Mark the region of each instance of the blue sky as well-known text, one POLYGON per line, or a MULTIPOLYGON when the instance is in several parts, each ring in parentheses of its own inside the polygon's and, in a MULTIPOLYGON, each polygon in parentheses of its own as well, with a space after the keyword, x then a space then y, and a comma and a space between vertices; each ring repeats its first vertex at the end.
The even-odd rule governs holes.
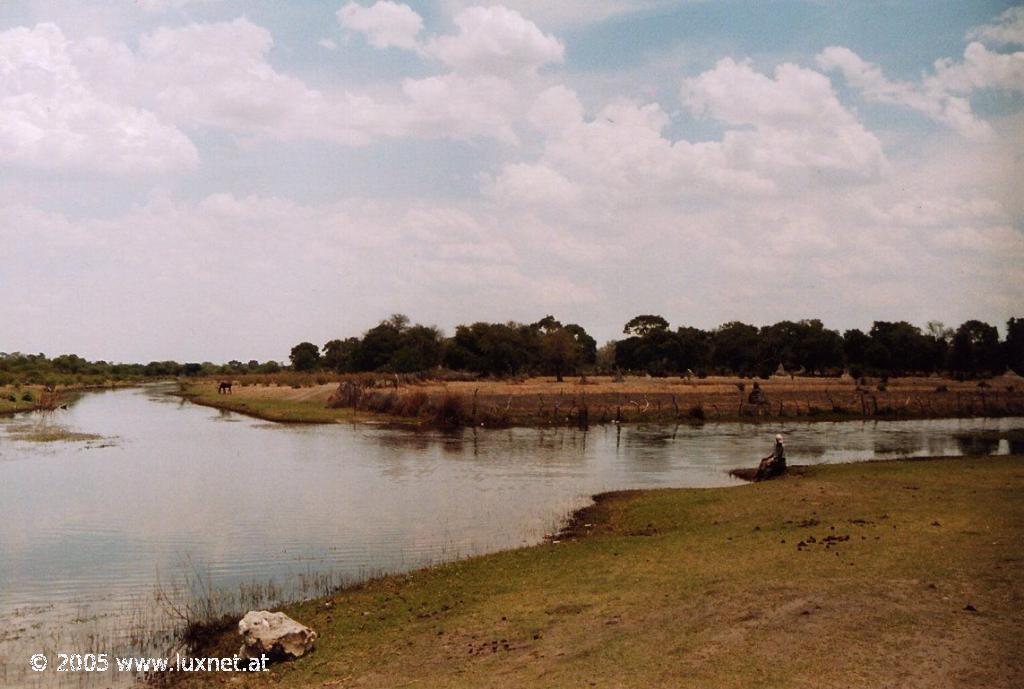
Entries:
POLYGON ((1024 304, 1024 214, 1019 193, 1024 129, 1024 8, 1001 2, 667 2, 660 0, 521 0, 492 5, 456 0, 432 2, 245 2, 221 0, 149 0, 79 4, 39 0, 0 4, 0 242, 7 255, 0 268, 0 322, 0 348, 123 360, 284 358, 292 343, 357 334, 396 310, 446 329, 476 319, 533 321, 549 312, 611 339, 636 312, 659 312, 676 325, 712 326, 735 319, 761 324, 785 318, 821 317, 832 328, 867 327, 875 319, 943 320, 951 325, 975 316, 1001 325, 1024 304))

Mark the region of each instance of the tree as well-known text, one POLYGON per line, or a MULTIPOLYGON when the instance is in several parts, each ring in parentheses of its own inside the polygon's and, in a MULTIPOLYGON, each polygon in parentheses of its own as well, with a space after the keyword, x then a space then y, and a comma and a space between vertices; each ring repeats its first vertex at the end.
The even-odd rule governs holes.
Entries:
POLYGON ((977 320, 969 320, 962 324, 956 331, 952 339, 950 355, 951 369, 961 374, 976 375, 984 373, 996 373, 1003 370, 1003 366, 997 328, 977 320))
POLYGON ((367 331, 363 336, 358 347, 353 354, 353 366, 356 371, 376 371, 386 368, 395 353, 401 347, 401 334, 404 324, 400 322, 396 323, 394 316, 367 331))
POLYGON ((654 331, 666 331, 669 327, 669 322, 662 317, 657 315, 638 315, 625 324, 623 334, 642 337, 654 331))
POLYGON ((760 342, 758 329, 754 326, 735 321, 724 324, 713 332, 713 361, 715 366, 742 375, 747 375, 759 369, 759 356, 760 342))
POLYGON ((343 340, 337 339, 331 340, 324 344, 322 364, 325 368, 339 372, 355 371, 355 357, 360 345, 359 338, 350 337, 343 340))
POLYGON ((426 370, 437 366, 441 363, 444 351, 443 335, 437 327, 417 325, 400 330, 398 347, 392 355, 389 361, 389 369, 400 372, 412 372, 426 370))
POLYGON ((859 329, 851 329, 843 332, 843 346, 844 354, 847 365, 851 370, 858 369, 862 369, 867 364, 868 358, 868 350, 871 344, 871 338, 859 329))
POLYGON ((303 342, 291 348, 290 358, 294 371, 308 371, 315 370, 318 366, 320 362, 320 355, 319 348, 315 345, 309 342, 303 342))
POLYGON ((506 324, 478 322, 471 325, 459 325, 445 353, 445 365, 451 368, 469 370, 495 376, 515 375, 539 361, 540 340, 539 331, 532 326, 511 322, 506 324))
POLYGON ((1003 347, 1003 360, 1006 365, 1018 374, 1024 374, 1024 318, 1011 318, 1007 321, 1006 328, 1006 335, 1003 347))
POLYGON ((892 374, 900 374, 912 372, 930 372, 941 366, 941 362, 936 360, 937 352, 936 341, 932 336, 926 335, 917 327, 905 321, 893 322, 875 321, 869 333, 873 345, 869 350, 869 364, 877 370, 892 374))
POLYGON ((562 382, 564 372, 575 368, 580 358, 580 352, 576 342, 571 333, 564 328, 557 328, 542 335, 540 342, 541 348, 541 360, 545 367, 553 371, 558 382, 562 382))
POLYGON ((677 369, 680 373, 684 373, 688 370, 702 372, 711 365, 712 343, 711 333, 697 328, 681 326, 676 330, 676 338, 678 342, 679 357, 677 361, 677 369))
POLYGON ((616 358, 617 342, 612 339, 600 347, 596 352, 595 362, 598 369, 603 372, 611 371, 616 365, 616 358))

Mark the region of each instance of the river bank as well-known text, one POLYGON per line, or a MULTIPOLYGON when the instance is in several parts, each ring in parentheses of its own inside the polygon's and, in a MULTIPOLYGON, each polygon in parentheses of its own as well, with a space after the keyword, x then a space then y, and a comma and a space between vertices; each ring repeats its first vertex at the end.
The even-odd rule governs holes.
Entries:
MULTIPOLYGON (((1024 561, 1024 463, 1022 456, 882 462, 806 467, 781 480, 722 489, 672 489, 613 493, 602 496, 564 539, 380 579, 284 609, 320 633, 317 651, 297 661, 274 666, 269 674, 231 676, 234 686, 396 687, 418 683, 449 687, 671 686, 738 687, 1021 686, 1024 666, 1015 641, 1023 633, 1024 561)), ((201 652, 231 655, 239 644, 231 629, 214 637, 201 652)), ((170 678, 183 687, 219 686, 225 677, 214 673, 170 678)))
POLYGON ((285 422, 324 423, 360 420, 419 427, 454 426, 508 427, 513 426, 581 426, 604 423, 700 423, 706 421, 817 420, 952 418, 970 416, 1002 416, 1024 414, 1024 386, 1015 375, 984 381, 960 381, 936 377, 895 378, 885 381, 781 376, 755 381, 733 377, 712 377, 701 379, 628 377, 619 382, 604 376, 558 382, 551 378, 498 381, 402 381, 396 378, 362 379, 346 389, 343 377, 280 384, 261 376, 258 383, 243 377, 233 384, 232 394, 218 394, 218 380, 185 382, 182 394, 196 403, 236 411, 269 420, 285 422), (759 390, 759 402, 750 402, 755 383, 759 390))
POLYGON ((27 384, 0 386, 0 416, 9 416, 26 412, 54 409, 73 401, 76 395, 89 391, 132 387, 142 384, 138 381, 120 381, 100 384, 90 384, 59 386, 51 388, 43 385, 27 384))

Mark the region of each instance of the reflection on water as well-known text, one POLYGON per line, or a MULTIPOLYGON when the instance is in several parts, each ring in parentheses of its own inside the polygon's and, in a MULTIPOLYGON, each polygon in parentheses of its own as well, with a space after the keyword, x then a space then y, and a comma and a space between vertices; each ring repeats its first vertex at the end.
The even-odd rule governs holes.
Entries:
MULTIPOLYGON (((136 626, 160 627, 161 612, 151 601, 155 582, 168 583, 185 571, 199 573, 223 591, 238 590, 240 584, 275 582, 272 595, 295 596, 329 573, 335 582, 538 541, 593 493, 611 489, 671 486, 723 486, 733 483, 726 470, 751 465, 770 451, 774 433, 784 431, 791 463, 850 461, 906 455, 970 454, 1010 450, 1007 431, 1024 427, 1024 419, 689 426, 603 426, 590 429, 514 429, 419 433, 350 425, 282 426, 181 402, 153 388, 88 394, 67 411, 0 421, 0 626, 22 631, 0 638, 0 685, 55 686, 53 673, 27 678, 17 675, 35 644, 78 643, 62 650, 119 652, 129 645, 127 615, 136 626), (70 441, 40 443, 26 440, 26 423, 114 440, 105 443, 70 441), (85 649, 76 641, 93 634, 104 640, 101 648, 85 649)), ((115 675, 95 676, 102 685, 117 683, 115 675)))

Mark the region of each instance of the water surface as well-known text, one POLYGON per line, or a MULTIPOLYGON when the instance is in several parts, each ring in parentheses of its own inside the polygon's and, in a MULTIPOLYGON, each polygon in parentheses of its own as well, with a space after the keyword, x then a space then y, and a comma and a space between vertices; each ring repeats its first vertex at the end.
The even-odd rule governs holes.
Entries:
MULTIPOLYGON (((1000 432, 1024 427, 1024 419, 817 423, 709 424, 702 426, 605 426, 589 429, 527 429, 412 432, 361 425, 285 426, 182 402, 158 387, 86 394, 68 410, 0 419, 0 624, 15 631, 0 638, 0 680, 48 687, 83 677, 23 675, 28 656, 37 649, 124 652, 133 644, 128 632, 166 627, 166 605, 155 603, 154 589, 180 596, 197 581, 230 595, 281 598, 316 593, 319 586, 535 542, 557 529, 564 517, 598 491, 625 488, 731 485, 728 469, 752 465, 770 450, 774 433, 785 432, 790 462, 811 464, 892 457, 1007 452, 1011 447, 1000 432), (47 437, 62 429, 87 434, 71 441, 33 442, 33 434, 47 437), (969 441, 957 435, 982 430, 995 432, 969 441)), ((92 676, 104 686, 117 684, 116 676, 92 676)))

